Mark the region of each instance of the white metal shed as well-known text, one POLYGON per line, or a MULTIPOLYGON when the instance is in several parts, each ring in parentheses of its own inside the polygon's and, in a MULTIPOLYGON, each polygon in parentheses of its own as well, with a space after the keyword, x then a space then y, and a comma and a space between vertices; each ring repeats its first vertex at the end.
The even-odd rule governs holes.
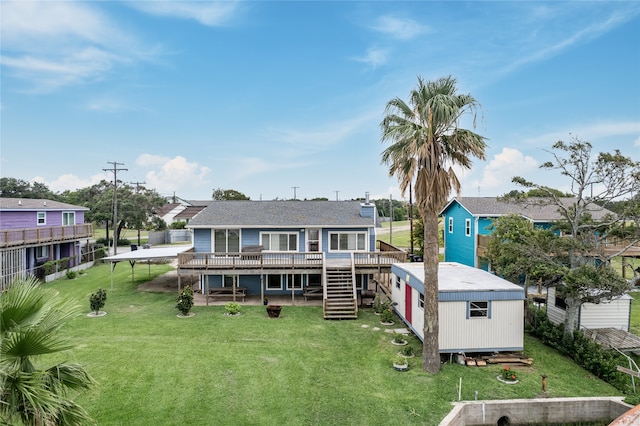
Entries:
MULTIPOLYGON (((519 351, 523 350, 524 333, 524 313, 525 293, 523 288, 483 270, 452 262, 441 262, 439 266, 439 283, 438 287, 439 310, 439 353, 519 351)), ((395 304, 395 310, 411 330, 422 340, 424 321, 424 263, 398 263, 392 265, 392 300, 395 304)))

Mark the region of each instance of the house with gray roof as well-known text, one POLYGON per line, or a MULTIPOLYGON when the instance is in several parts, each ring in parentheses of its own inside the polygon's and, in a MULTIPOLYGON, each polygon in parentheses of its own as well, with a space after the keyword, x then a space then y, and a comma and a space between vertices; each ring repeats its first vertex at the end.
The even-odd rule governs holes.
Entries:
POLYGON ((0 198, 0 289, 5 288, 16 278, 24 279, 27 275, 46 276, 43 265, 48 262, 66 259, 65 264, 72 267, 81 263, 81 243, 93 236, 92 225, 84 222, 84 214, 89 208, 45 199, 0 198))
MULTIPOLYGON (((487 270, 489 265, 483 257, 490 233, 490 227, 493 221, 499 217, 511 214, 519 215, 528 220, 536 227, 549 228, 562 217, 556 205, 540 203, 540 199, 531 198, 528 203, 522 203, 505 201, 495 197, 460 197, 451 199, 441 212, 444 219, 444 228, 443 233, 445 249, 445 262, 455 262, 487 270)), ((594 206, 590 212, 594 220, 600 220, 612 212, 606 209, 594 206)), ((559 199, 563 204, 568 207, 574 204, 577 199, 568 197, 559 199)))
POLYGON ((313 297, 322 298, 325 318, 357 318, 358 293, 372 286, 372 276, 377 273, 390 271, 390 264, 407 259, 404 252, 380 252, 376 247, 376 227, 378 216, 375 203, 366 201, 214 201, 190 220, 187 226, 193 233, 193 248, 178 256, 178 277, 198 275, 201 290, 210 298, 230 297, 236 300, 239 292, 241 299, 252 294, 266 300, 271 296, 291 296, 292 300, 313 297))

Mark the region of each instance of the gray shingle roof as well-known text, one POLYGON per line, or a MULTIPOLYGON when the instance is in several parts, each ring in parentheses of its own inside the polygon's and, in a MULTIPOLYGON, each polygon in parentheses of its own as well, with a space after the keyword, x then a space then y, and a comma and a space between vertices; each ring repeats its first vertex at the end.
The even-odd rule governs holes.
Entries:
MULTIPOLYGON (((553 204, 539 204, 546 200, 542 198, 530 198, 527 203, 501 201, 494 197, 458 197, 451 201, 445 208, 446 209, 455 199, 473 215, 481 217, 493 217, 510 214, 518 214, 531 220, 540 222, 549 221, 553 221, 561 219, 557 205, 553 204)), ((590 207, 590 213, 595 220, 599 220, 603 218, 605 214, 614 214, 610 211, 593 204, 590 207)), ((564 206, 570 206, 576 202, 576 198, 559 198, 564 206)))
POLYGON ((79 210, 88 211, 90 208, 44 199, 13 198, 4 198, 0 197, 0 210, 38 210, 42 211, 47 210, 79 210))
POLYGON ((360 201, 213 201, 203 210, 190 221, 188 227, 255 227, 325 227, 374 226, 373 218, 360 217, 360 201))

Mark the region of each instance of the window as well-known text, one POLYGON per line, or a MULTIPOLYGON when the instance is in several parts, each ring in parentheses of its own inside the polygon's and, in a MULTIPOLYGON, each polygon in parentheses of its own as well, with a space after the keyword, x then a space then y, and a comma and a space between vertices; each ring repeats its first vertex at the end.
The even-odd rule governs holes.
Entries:
POLYGON ((63 212, 62 215, 62 225, 65 226, 75 225, 75 212, 71 211, 72 212, 63 212))
POLYGON ((363 289, 364 275, 365 274, 357 274, 355 275, 356 281, 355 279, 356 284, 356 288, 357 290, 361 290, 363 289))
POLYGON ((307 286, 322 286, 322 275, 320 274, 309 274, 307 278, 307 286))
POLYGON ((419 308, 424 309, 424 294, 420 293, 419 296, 418 304, 419 308))
POLYGON ((470 301, 468 306, 469 312, 469 318, 488 318, 488 301, 470 301))
POLYGON ((558 296, 558 294, 556 292, 555 299, 555 306, 560 309, 565 310, 566 310, 567 306, 566 307, 566 302, 565 298, 558 296))
POLYGON ((297 251, 298 233, 262 233, 261 236, 263 250, 268 251, 297 251))
POLYGON ((46 223, 46 212, 37 212, 37 225, 45 225, 46 223))
POLYGON ((236 253, 240 252, 240 231, 237 229, 215 229, 214 232, 213 251, 216 253, 236 253))
POLYGON ((448 222, 448 231, 449 233, 453 233, 453 218, 451 217, 449 217, 448 222))
POLYGON ((310 252, 315 252, 320 251, 320 236, 319 229, 308 229, 306 234, 307 238, 307 250, 310 252))
POLYGON ((329 233, 330 245, 330 251, 343 251, 366 250, 365 242, 366 240, 366 233, 350 232, 345 232, 341 233, 329 233))
POLYGON ((269 290, 281 290, 282 288, 282 282, 281 275, 267 275, 266 289, 269 290))
POLYGON ((401 280, 399 276, 396 276, 395 285, 397 289, 400 289, 401 287, 401 280))
POLYGON ((287 290, 296 289, 302 289, 302 275, 298 274, 289 274, 286 276, 287 280, 287 290))
POLYGON ((465 219, 465 234, 466 236, 470 236, 471 234, 471 220, 469 219, 465 219))
POLYGON ((48 258, 48 246, 40 246, 35 248, 35 257, 39 259, 44 258, 48 258))

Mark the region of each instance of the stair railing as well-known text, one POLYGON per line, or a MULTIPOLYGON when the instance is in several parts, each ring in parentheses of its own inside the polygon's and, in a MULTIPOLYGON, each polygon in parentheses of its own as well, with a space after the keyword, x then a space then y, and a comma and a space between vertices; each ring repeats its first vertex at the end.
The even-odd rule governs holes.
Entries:
POLYGON ((326 255, 323 251, 322 254, 322 277, 323 299, 323 313, 326 313, 327 305, 326 307, 328 294, 327 293, 327 273, 326 266, 327 262, 326 259, 326 255))
POLYGON ((357 317, 358 311, 357 294, 356 283, 355 266, 354 253, 352 252, 350 253, 351 273, 351 279, 353 294, 354 306, 354 310, 357 317))

